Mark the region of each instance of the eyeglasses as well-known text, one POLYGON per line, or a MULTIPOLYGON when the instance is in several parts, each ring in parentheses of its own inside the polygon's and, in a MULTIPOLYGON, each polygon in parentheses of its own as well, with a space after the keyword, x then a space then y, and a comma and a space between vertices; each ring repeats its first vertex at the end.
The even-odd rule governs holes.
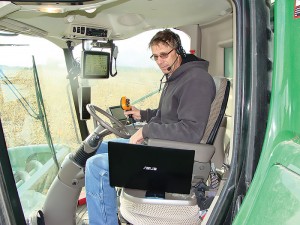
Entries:
POLYGON ((174 49, 171 50, 167 53, 161 53, 158 55, 153 55, 149 58, 154 60, 157 61, 159 57, 162 59, 166 59, 168 56, 174 49))

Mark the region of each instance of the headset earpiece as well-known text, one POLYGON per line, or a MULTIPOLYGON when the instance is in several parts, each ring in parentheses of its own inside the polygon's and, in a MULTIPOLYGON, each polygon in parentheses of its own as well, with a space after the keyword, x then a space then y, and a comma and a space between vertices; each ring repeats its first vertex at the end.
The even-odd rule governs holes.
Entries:
POLYGON ((179 35, 175 33, 173 33, 173 37, 175 41, 176 45, 176 53, 181 56, 184 57, 186 56, 185 50, 183 49, 180 39, 179 35))

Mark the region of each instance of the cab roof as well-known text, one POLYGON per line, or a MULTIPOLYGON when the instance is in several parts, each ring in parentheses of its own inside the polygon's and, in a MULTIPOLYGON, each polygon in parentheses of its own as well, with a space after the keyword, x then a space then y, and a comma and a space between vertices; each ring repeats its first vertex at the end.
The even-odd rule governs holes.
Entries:
POLYGON ((66 40, 71 40, 78 44, 82 39, 111 40, 122 40, 136 35, 142 32, 154 29, 171 27, 175 28, 187 25, 197 25, 204 26, 217 21, 228 15, 232 12, 232 7, 228 0, 150 0, 109 0, 81 1, 41 1, 34 2, 18 1, 9 2, 11 1, 0 2, 0 31, 7 31, 17 33, 43 37, 62 47, 66 47, 66 40))

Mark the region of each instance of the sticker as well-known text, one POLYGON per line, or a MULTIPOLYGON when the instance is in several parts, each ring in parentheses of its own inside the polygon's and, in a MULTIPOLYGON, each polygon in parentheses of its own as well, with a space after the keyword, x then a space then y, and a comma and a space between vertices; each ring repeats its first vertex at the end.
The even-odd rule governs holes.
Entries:
POLYGON ((294 13, 294 18, 300 18, 300 0, 295 0, 294 13))

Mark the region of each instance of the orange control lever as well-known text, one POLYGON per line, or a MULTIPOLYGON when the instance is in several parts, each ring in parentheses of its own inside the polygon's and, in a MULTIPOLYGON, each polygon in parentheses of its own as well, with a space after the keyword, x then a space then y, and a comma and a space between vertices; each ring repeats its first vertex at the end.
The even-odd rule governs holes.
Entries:
MULTIPOLYGON (((130 104, 130 99, 126 98, 126 96, 123 96, 120 101, 120 105, 123 110, 127 111, 132 110, 132 108, 130 104)), ((135 125, 134 126, 135 121, 132 116, 133 115, 129 115, 129 118, 130 124, 131 122, 134 127, 135 125)))
POLYGON ((130 104, 130 99, 126 98, 126 96, 123 96, 121 99, 120 104, 122 109, 127 111, 132 109, 131 105, 130 104))

